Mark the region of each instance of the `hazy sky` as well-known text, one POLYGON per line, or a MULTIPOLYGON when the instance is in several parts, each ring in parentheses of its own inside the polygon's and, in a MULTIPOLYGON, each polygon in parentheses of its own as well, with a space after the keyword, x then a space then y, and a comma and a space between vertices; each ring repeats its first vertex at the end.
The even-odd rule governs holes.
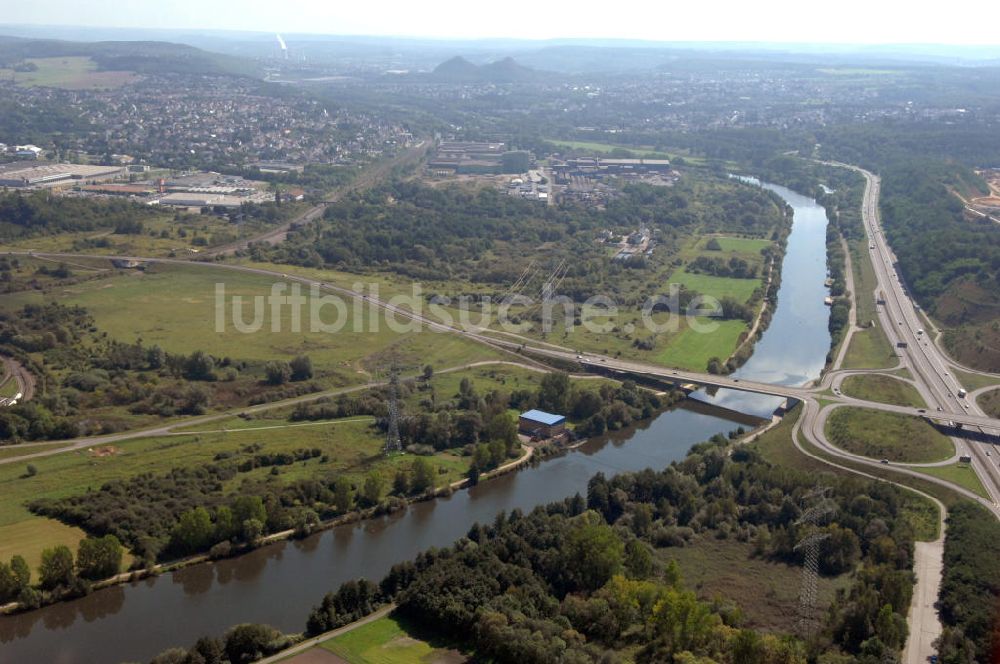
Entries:
POLYGON ((1000 3, 995 0, 955 0, 928 2, 917 0, 748 0, 741 2, 730 0, 548 0, 520 2, 469 0, 195 0, 1 0, 0 23, 121 27, 218 29, 363 35, 395 35, 458 38, 507 37, 535 39, 567 37, 614 38, 677 41, 768 41, 791 42, 997 44, 1000 21, 1000 3))

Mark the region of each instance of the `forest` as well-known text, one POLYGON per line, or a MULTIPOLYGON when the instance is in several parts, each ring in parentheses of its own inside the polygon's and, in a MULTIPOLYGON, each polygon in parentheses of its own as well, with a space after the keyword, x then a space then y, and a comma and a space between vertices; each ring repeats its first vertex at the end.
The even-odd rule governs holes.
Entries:
POLYGON ((968 501, 951 507, 948 517, 944 556, 945 567, 940 594, 941 618, 945 628, 938 643, 941 664, 966 664, 970 662, 996 662, 1000 653, 1000 607, 995 599, 1000 595, 1000 569, 996 566, 995 544, 1000 536, 1000 525, 993 516, 981 507, 968 501))
MULTIPOLYGON (((542 206, 488 187, 432 187, 416 182, 394 181, 365 192, 355 193, 328 207, 323 219, 293 231, 286 242, 272 249, 258 246, 250 249, 254 258, 315 267, 330 267, 351 271, 388 270, 413 279, 443 280, 460 279, 505 290, 532 261, 555 263, 565 258, 570 266, 561 291, 582 301, 615 280, 624 267, 609 260, 608 250, 598 242, 598 231, 609 228, 622 235, 649 226, 664 255, 671 253, 679 239, 695 232, 730 232, 769 238, 781 222, 780 207, 767 192, 725 181, 710 179, 697 185, 670 188, 631 184, 602 211, 588 208, 542 206)), ((750 275, 748 266, 726 265, 724 271, 750 275)))
MULTIPOLYGON (((305 635, 316 635, 356 620, 393 601, 400 615, 438 637, 496 663, 677 662, 769 663, 848 662, 877 663, 896 659, 907 635, 905 616, 911 598, 913 534, 900 492, 891 486, 847 477, 829 479, 826 494, 816 494, 815 477, 770 465, 748 448, 729 453, 726 439, 719 437, 695 447, 687 458, 665 469, 590 478, 587 493, 524 512, 500 513, 491 524, 476 524, 453 546, 432 549, 396 566, 379 582, 352 580, 326 595, 309 616, 305 635), (702 539, 732 539, 752 543, 756 557, 800 565, 803 555, 794 546, 812 527, 829 536, 821 544, 819 562, 822 575, 850 574, 849 582, 809 636, 760 632, 747 627, 740 607, 721 599, 704 599, 688 587, 670 551, 702 539), (798 518, 817 500, 827 501, 831 517, 814 527, 801 525, 798 518)), ((183 649, 176 649, 174 661, 185 662, 183 649)), ((262 644, 258 656, 272 651, 262 644)))
MULTIPOLYGON (((499 662, 620 662, 627 653, 638 661, 799 662, 836 654, 850 655, 863 662, 884 661, 900 648, 906 637, 905 615, 913 581, 909 570, 912 540, 894 490, 862 489, 849 480, 834 489, 837 512, 821 529, 829 535, 820 552, 820 573, 834 575, 856 569, 853 584, 830 610, 820 631, 807 641, 743 629, 739 609, 720 601, 705 601, 683 586, 677 566, 669 560, 669 549, 701 534, 754 541, 759 556, 799 563, 794 544, 806 531, 796 522, 813 481, 803 476, 791 477, 761 462, 752 452, 739 451, 727 460, 723 440, 697 446, 687 459, 665 470, 590 479, 586 498, 578 496, 525 515, 500 515, 490 526, 476 526, 449 552, 429 552, 414 563, 398 566, 380 583, 379 592, 393 596, 404 616, 499 662)), ((337 621, 335 594, 316 609, 309 624, 310 633, 337 621)))
POLYGON ((127 201, 114 199, 97 201, 89 199, 54 196, 47 192, 25 194, 15 193, 0 194, 0 240, 10 241, 25 237, 108 228, 126 227, 157 216, 157 212, 147 206, 143 206, 127 201))
POLYGON ((886 169, 883 179, 882 217, 888 238, 898 259, 898 267, 905 284, 919 302, 947 329, 944 340, 948 349, 959 361, 984 370, 993 371, 1000 369, 1000 354, 997 350, 997 319, 1000 315, 1000 227, 988 220, 965 215, 962 202, 956 194, 964 195, 981 190, 983 183, 967 169, 954 165, 925 163, 899 165, 886 169))

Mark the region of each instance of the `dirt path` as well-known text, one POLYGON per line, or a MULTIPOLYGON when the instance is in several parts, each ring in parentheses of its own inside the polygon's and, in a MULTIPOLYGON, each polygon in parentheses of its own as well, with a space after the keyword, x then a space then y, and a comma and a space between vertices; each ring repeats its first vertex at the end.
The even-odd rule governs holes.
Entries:
MULTIPOLYGON (((910 631, 903 653, 902 664, 926 664, 937 652, 933 644, 943 631, 936 605, 938 600, 944 565, 943 559, 945 532, 945 524, 942 517, 940 526, 938 539, 931 542, 915 542, 914 572, 917 577, 907 621, 910 631)), ((943 506, 938 502, 940 513, 944 514, 943 506)))
POLYGON ((353 623, 309 639, 270 657, 258 661, 258 664, 273 664, 313 648, 325 641, 351 631, 386 616, 397 607, 394 603, 389 605, 353 623))

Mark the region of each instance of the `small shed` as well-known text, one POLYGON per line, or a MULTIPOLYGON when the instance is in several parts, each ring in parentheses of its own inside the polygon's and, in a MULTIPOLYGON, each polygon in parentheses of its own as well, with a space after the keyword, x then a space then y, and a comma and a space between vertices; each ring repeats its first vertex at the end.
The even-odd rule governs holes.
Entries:
POLYGON ((521 433, 542 438, 550 438, 561 434, 565 429, 566 418, 563 416, 549 413, 539 410, 532 410, 522 413, 519 417, 519 430, 521 433))

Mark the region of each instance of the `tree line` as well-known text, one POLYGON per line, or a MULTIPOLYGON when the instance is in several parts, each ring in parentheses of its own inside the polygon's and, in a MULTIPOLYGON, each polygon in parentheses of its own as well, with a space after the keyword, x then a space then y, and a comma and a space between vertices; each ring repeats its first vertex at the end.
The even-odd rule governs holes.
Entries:
POLYGON ((23 609, 34 609, 48 602, 82 596, 89 593, 93 582, 112 577, 121 571, 124 549, 118 538, 112 534, 101 537, 88 537, 80 541, 75 559, 69 546, 59 545, 42 551, 37 584, 31 584, 31 571, 23 557, 15 554, 9 563, 0 561, 0 605, 14 601, 18 602, 23 609))

